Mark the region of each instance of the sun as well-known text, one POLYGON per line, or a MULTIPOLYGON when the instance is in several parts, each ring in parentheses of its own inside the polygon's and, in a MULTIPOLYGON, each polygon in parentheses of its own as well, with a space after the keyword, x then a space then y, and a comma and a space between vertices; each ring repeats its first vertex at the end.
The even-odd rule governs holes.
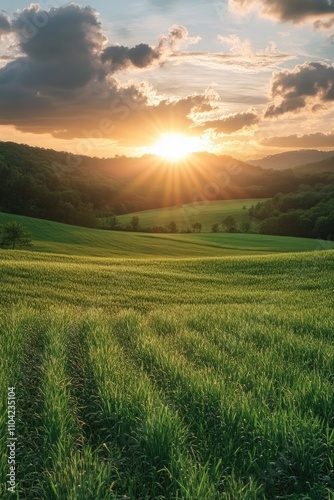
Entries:
POLYGON ((188 136, 180 134, 167 133, 162 135, 157 143, 151 148, 151 153, 171 161, 177 161, 183 159, 192 153, 201 149, 201 142, 199 138, 193 137, 188 136))

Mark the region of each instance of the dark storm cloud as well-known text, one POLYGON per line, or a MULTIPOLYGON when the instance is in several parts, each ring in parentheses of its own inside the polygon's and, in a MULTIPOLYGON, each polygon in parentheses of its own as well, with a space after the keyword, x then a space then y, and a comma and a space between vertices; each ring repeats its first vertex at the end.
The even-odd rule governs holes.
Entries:
POLYGON ((201 128, 206 129, 214 129, 218 133, 231 134, 240 130, 244 128, 248 128, 259 123, 259 118, 257 114, 251 110, 247 112, 234 114, 224 117, 220 119, 216 120, 207 121, 200 125, 201 128))
POLYGON ((331 132, 326 134, 326 133, 317 132, 315 133, 303 135, 300 136, 296 134, 288 136, 278 137, 272 137, 264 139, 260 142, 264 146, 286 148, 334 148, 334 131, 331 132))
POLYGON ((230 5, 242 10, 243 9, 253 5, 259 5, 265 14, 275 18, 281 21, 290 21, 297 23, 302 21, 310 17, 322 17, 328 15, 334 15, 334 0, 230 0, 230 5))
POLYGON ((272 97, 276 100, 280 99, 280 102, 270 104, 267 109, 265 115, 267 117, 272 117, 279 116, 288 112, 299 112, 308 105, 313 105, 313 111, 320 109, 319 104, 324 105, 329 102, 334 100, 334 65, 330 65, 320 62, 306 62, 305 64, 297 66, 292 70, 286 70, 275 74, 273 78, 271 87, 272 97))

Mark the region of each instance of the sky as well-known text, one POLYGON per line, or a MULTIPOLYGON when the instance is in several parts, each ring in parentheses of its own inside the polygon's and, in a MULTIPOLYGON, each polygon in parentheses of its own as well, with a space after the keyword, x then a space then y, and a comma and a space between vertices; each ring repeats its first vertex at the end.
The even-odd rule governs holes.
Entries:
POLYGON ((334 149, 334 0, 149 0, 97 1, 72 3, 59 0, 48 0, 30 4, 22 0, 2 0, 0 15, 0 139, 93 156, 107 157, 117 155, 138 156, 153 152, 165 134, 179 134, 196 148, 219 154, 227 154, 244 159, 256 158, 289 150, 310 148, 327 150, 334 149))

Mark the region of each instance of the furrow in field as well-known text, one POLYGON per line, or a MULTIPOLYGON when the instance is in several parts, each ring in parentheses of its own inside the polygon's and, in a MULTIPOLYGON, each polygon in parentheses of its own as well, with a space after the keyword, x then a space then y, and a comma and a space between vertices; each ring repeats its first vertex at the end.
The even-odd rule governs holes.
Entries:
POLYGON ((198 312, 186 322, 186 328, 181 329, 179 335, 168 338, 175 343, 175 349, 183 353, 194 365, 207 367, 228 378, 230 383, 235 383, 253 399, 253 404, 260 402, 267 406, 271 412, 289 408, 296 413, 317 417, 329 422, 334 411, 333 380, 333 363, 334 351, 332 345, 328 345, 327 341, 315 340, 312 335, 297 335, 290 323, 272 324, 261 321, 261 316, 257 322, 253 313, 251 319, 246 307, 243 312, 233 316, 229 311, 222 309, 221 313, 198 312))
MULTIPOLYGON (((247 383, 253 369, 242 369, 243 362, 249 368, 256 360, 256 356, 252 355, 247 356, 247 349, 239 354, 240 373, 231 369, 231 364, 227 356, 219 371, 211 366, 199 367, 189 360, 183 351, 182 340, 175 342, 177 335, 168 335, 168 326, 165 330, 165 335, 157 335, 152 332, 144 320, 134 313, 128 313, 128 318, 121 317, 116 324, 116 330, 121 345, 125 347, 128 356, 144 368, 151 379, 180 413, 197 439, 197 446, 200 451, 202 459, 221 458, 223 470, 235 473, 241 480, 245 480, 251 473, 261 478, 269 496, 275 494, 281 487, 288 494, 296 493, 295 484, 307 494, 311 490, 310 477, 325 491, 326 479, 330 473, 330 460, 327 454, 333 439, 333 433, 327 433, 325 424, 316 416, 304 416, 302 410, 298 411, 293 404, 273 410, 266 404, 266 397, 272 389, 260 372, 258 374, 258 385, 262 386, 263 400, 243 388, 243 382, 247 383), (295 482, 285 480, 288 474, 296 478, 295 482), (282 456, 290 457, 287 462, 282 463, 282 456)), ((198 346, 197 356, 201 359, 203 345, 198 346)), ((255 362, 253 374, 255 385, 256 367, 255 362)), ((210 346, 204 356, 210 355, 210 346)), ((297 388, 296 393, 292 395, 291 402, 297 395, 297 388)), ((279 367, 279 360, 274 361, 279 367)), ((194 348, 191 355, 195 355, 194 348)), ((214 349, 211 354, 214 358, 214 349)))
MULTIPOLYGON (((118 468, 123 465, 122 460, 122 449, 113 444, 111 455, 108 445, 111 441, 110 430, 101 424, 101 415, 103 411, 99 397, 99 391, 97 383, 95 379, 89 353, 90 333, 90 322, 84 318, 70 331, 66 341, 67 357, 67 364, 66 369, 71 382, 70 386, 72 401, 79 422, 82 430, 82 441, 81 445, 84 450, 88 449, 94 458, 96 465, 101 470, 105 469, 107 473, 108 477, 104 477, 105 485, 100 482, 97 487, 98 498, 112 498, 116 495, 113 491, 114 487, 119 477, 118 468)), ((91 486, 93 488, 94 479, 91 486)))
POLYGON ((43 498, 52 499, 86 500, 105 499, 113 498, 110 494, 110 467, 97 461, 95 455, 89 446, 82 446, 82 430, 70 390, 70 379, 67 372, 67 345, 69 338, 76 327, 76 322, 69 312, 53 312, 50 317, 47 332, 48 339, 43 368, 42 390, 44 398, 42 418, 43 446, 41 451, 44 467, 42 472, 43 478, 43 498))
MULTIPOLYGON (((15 460, 16 474, 16 491, 25 491, 25 499, 36 498, 42 494, 41 477, 41 468, 42 462, 41 453, 42 443, 41 420, 41 412, 43 404, 43 398, 41 392, 41 378, 45 346, 44 323, 38 313, 23 306, 20 310, 11 310, 5 319, 1 318, 1 332, 5 347, 2 346, 1 352, 2 367, 4 371, 0 378, 4 387, 2 394, 7 394, 7 386, 14 386, 16 398, 15 435, 17 439, 15 460)), ((1 432, 1 436, 8 438, 7 428, 5 432, 1 432)))
POLYGON ((217 488, 218 476, 215 480, 209 477, 207 465, 196 462, 187 448, 188 431, 179 415, 166 405, 161 395, 141 369, 126 358, 122 348, 116 344, 110 319, 91 318, 89 334, 89 354, 91 362, 91 369, 97 385, 99 403, 101 410, 95 422, 95 432, 100 440, 105 434, 106 446, 109 450, 111 460, 114 460, 114 450, 122 449, 122 455, 114 465, 118 469, 119 479, 114 487, 118 494, 126 494, 130 498, 142 499, 161 498, 171 499, 182 498, 187 499, 202 498, 213 499, 217 498, 217 488))
POLYGON ((230 389, 218 380, 208 371, 199 371, 193 368, 183 355, 173 349, 166 349, 166 345, 153 335, 138 314, 129 311, 119 315, 115 323, 114 329, 119 342, 126 354, 137 366, 141 366, 152 382, 163 395, 166 402, 173 410, 179 414, 186 423, 192 436, 193 446, 198 460, 208 464, 208 474, 213 478, 220 477, 217 494, 227 494, 232 484, 224 480, 225 475, 230 474, 238 460, 242 460, 245 471, 245 477, 238 476, 234 479, 239 488, 245 488, 250 493, 255 490, 260 496, 260 488, 249 478, 251 471, 247 458, 243 459, 243 453, 242 444, 254 427, 256 418, 255 411, 247 406, 245 397, 236 404, 231 398, 230 389))

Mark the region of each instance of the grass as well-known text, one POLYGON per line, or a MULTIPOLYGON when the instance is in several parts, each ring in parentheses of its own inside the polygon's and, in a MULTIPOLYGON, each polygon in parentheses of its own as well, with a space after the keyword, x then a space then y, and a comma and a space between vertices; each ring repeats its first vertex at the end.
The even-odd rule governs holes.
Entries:
POLYGON ((118 216, 117 219, 125 226, 129 224, 133 216, 138 216, 140 220, 140 226, 145 227, 150 227, 159 226, 166 227, 173 219, 180 230, 192 229, 192 224, 198 222, 202 223, 202 232, 211 232, 212 225, 216 223, 221 224, 224 218, 228 216, 233 216, 237 221, 239 225, 244 221, 248 220, 248 210, 253 205, 266 199, 243 199, 241 200, 207 201, 198 200, 200 201, 175 207, 144 211, 118 216))
POLYGON ((55 253, 73 255, 104 257, 126 257, 150 259, 160 257, 181 258, 190 257, 209 257, 235 255, 254 255, 260 253, 283 252, 300 252, 325 248, 334 248, 334 242, 321 242, 311 239, 269 236, 253 234, 215 234, 211 233, 197 234, 154 234, 115 232, 84 228, 21 216, 0 213, 0 225, 15 220, 22 223, 32 233, 33 239, 32 252, 55 253))
MULTIPOLYGON (((169 248, 168 258, 161 258, 153 251, 153 258, 134 258, 138 255, 149 257, 142 248, 124 249, 128 258, 121 258, 120 245, 112 258, 76 255, 72 231, 98 238, 99 232, 49 223, 55 238, 67 235, 71 255, 32 251, 0 251, 0 376, 2 407, 6 407, 7 386, 15 386, 17 395, 17 492, 17 498, 62 500, 129 499, 332 499, 334 490, 333 303, 334 250, 271 255, 263 240, 245 240, 258 255, 245 255, 181 258, 186 248, 217 249, 215 235, 189 235, 143 240, 165 242, 163 253, 169 248)), ((6 412, 1 413, 0 497, 6 499, 6 412)), ((276 239, 275 251, 289 249, 285 239, 276 239)), ((242 235, 232 235, 235 246, 241 248, 242 235)), ((138 235, 118 234, 136 243, 138 235)), ((46 227, 31 219, 36 231, 46 227)), ((300 250, 310 241, 300 240, 300 250)))

